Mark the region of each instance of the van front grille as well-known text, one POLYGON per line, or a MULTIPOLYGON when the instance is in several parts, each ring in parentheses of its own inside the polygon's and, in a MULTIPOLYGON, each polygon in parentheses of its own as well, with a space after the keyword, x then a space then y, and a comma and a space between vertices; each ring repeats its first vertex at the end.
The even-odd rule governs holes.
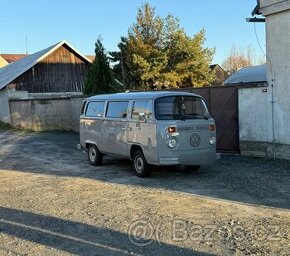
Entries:
POLYGON ((191 126, 178 126, 177 129, 179 131, 194 131, 195 129, 195 127, 191 126))
POLYGON ((177 130, 178 132, 189 131, 197 131, 208 130, 208 126, 206 125, 200 125, 198 126, 177 126, 177 130))

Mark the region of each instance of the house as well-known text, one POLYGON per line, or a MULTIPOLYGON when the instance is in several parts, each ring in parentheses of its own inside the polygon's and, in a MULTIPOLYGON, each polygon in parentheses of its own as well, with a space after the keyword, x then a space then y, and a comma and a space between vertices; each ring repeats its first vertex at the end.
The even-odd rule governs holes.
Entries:
POLYGON ((58 43, 40 51, 30 55, 2 55, 2 60, 5 65, 0 70, 0 121, 12 124, 12 125, 33 130, 66 129, 78 130, 78 122, 79 110, 84 97, 82 93, 86 77, 91 66, 92 61, 78 51, 66 41, 62 41, 58 43), (10 65, 4 58, 10 61, 10 65))
POLYGON ((45 49, 22 58, 5 66, 0 69, 0 90, 6 87, 13 88, 19 91, 26 91, 30 93, 67 92, 82 92, 88 71, 91 65, 91 61, 87 57, 83 55, 65 41, 62 41, 45 49))
POLYGON ((221 66, 217 64, 212 64, 214 65, 210 65, 210 69, 212 73, 213 71, 214 76, 214 80, 211 84, 214 86, 221 86, 223 85, 225 80, 228 78, 228 74, 221 66))
POLYGON ((225 80, 224 84, 227 85, 251 86, 266 86, 267 84, 266 65, 258 65, 260 66, 255 66, 242 68, 240 69, 225 80))
POLYGON ((290 159, 290 138, 289 134, 290 120, 290 46, 290 1, 280 0, 258 0, 252 15, 255 16, 261 15, 265 17, 266 29, 266 57, 267 61, 266 66, 267 81, 269 86, 265 88, 256 88, 242 89, 239 93, 239 101, 243 105, 239 107, 240 119, 240 141, 244 151, 250 154, 255 152, 261 155, 277 158, 285 158, 290 159))

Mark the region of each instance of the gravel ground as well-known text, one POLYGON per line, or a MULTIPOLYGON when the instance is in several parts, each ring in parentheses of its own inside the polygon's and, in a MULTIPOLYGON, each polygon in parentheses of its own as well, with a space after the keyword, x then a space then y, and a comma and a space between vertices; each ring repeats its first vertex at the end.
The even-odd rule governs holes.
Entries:
POLYGON ((85 154, 76 149, 79 135, 72 133, 33 133, 13 131, 0 131, 0 255, 190 255, 290 255, 290 161, 272 160, 234 156, 224 156, 211 167, 203 167, 197 172, 190 172, 180 167, 154 168, 150 178, 142 179, 133 176, 130 161, 121 159, 107 157, 101 167, 90 166, 85 154))

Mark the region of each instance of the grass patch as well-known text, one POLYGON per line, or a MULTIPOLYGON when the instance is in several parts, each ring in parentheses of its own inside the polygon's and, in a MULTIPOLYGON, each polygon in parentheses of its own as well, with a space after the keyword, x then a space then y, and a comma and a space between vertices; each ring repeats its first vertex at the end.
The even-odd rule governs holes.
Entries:
POLYGON ((2 122, 0 122, 0 130, 7 130, 12 128, 12 126, 10 124, 2 122))

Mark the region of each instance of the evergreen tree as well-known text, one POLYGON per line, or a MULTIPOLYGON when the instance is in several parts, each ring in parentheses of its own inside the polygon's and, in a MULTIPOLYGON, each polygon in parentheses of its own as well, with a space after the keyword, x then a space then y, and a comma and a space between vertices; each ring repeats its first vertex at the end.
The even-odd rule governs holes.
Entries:
POLYGON ((127 38, 125 37, 121 37, 121 41, 118 45, 119 51, 111 52, 110 53, 110 60, 114 63, 118 63, 113 66, 113 71, 115 78, 122 82, 124 86, 125 85, 131 84, 133 83, 130 79, 131 77, 129 73, 129 69, 128 65, 129 61, 128 59, 129 55, 127 49, 127 38))
POLYGON ((213 78, 209 68, 214 53, 214 49, 204 48, 205 36, 205 32, 203 29, 192 37, 188 36, 180 25, 179 20, 170 14, 164 20, 154 12, 156 11, 147 3, 138 9, 136 21, 129 29, 127 38, 123 37, 119 47, 120 51, 111 53, 115 62, 118 62, 114 69, 117 74, 122 77, 127 88, 147 88, 153 85, 159 88, 165 85, 169 87, 183 87, 202 86, 210 83, 213 78))
POLYGON ((210 72, 209 67, 211 63, 214 50, 203 47, 205 40, 205 32, 206 31, 202 30, 192 37, 187 36, 183 29, 179 29, 179 30, 175 32, 170 43, 172 45, 167 49, 169 62, 167 67, 171 69, 170 75, 173 72, 175 80, 171 81, 172 86, 179 87, 198 87, 203 86, 209 84, 213 79, 213 74, 210 72))
POLYGON ((129 30, 128 39, 128 48, 131 59, 130 58, 132 74, 138 84, 145 88, 153 85, 157 82, 161 80, 162 75, 162 71, 165 67, 167 62, 166 55, 163 50, 162 46, 163 40, 162 41, 163 35, 163 20, 155 13, 155 9, 150 7, 151 6, 147 3, 140 8, 138 10, 136 21, 129 30))
POLYGON ((116 91, 115 80, 113 75, 109 64, 109 60, 106 54, 100 38, 98 38, 95 44, 95 58, 89 71, 88 74, 85 84, 83 92, 88 95, 94 94, 98 94, 114 92, 116 91))

